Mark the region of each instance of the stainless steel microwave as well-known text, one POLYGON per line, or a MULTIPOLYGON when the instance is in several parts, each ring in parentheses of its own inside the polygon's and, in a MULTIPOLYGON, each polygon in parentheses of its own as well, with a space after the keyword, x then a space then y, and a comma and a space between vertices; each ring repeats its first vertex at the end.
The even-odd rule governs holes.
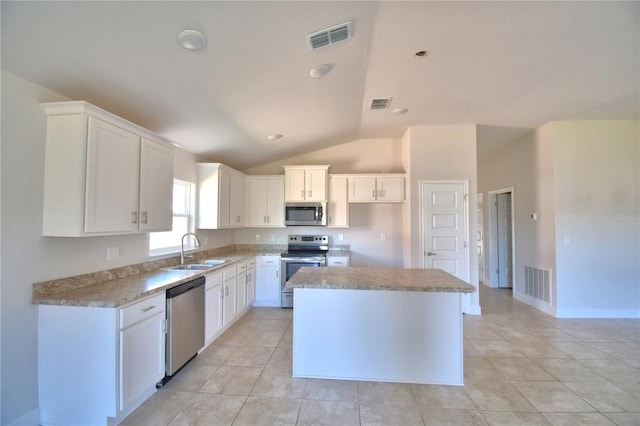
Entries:
POLYGON ((326 202, 300 202, 298 203, 285 203, 285 225, 290 226, 326 226, 326 202))

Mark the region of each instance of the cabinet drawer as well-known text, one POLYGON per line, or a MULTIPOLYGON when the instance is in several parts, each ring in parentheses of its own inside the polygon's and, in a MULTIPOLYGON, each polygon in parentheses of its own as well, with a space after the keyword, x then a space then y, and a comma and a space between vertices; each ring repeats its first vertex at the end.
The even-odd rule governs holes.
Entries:
POLYGON ((246 271, 247 267, 247 266, 246 262, 243 262, 237 265, 237 273, 239 274, 246 271))
POLYGON ((206 290, 208 290, 217 285, 221 284, 223 281, 223 273, 219 271, 217 272, 206 275, 205 291, 206 290))
POLYGON ((256 259, 254 258, 249 258, 251 259, 247 260, 247 269, 250 269, 256 266, 256 259))
POLYGON ((159 313, 164 312, 166 308, 165 294, 164 292, 148 298, 134 303, 119 310, 120 324, 120 328, 124 329, 143 320, 159 313))
POLYGON ((349 266, 349 257, 344 256, 328 256, 327 259, 327 266, 335 266, 337 267, 344 266, 342 267, 349 266))
POLYGON ((226 268, 222 271, 223 277, 223 281, 226 281, 230 279, 230 278, 234 278, 236 275, 236 266, 231 267, 226 268))
POLYGON ((279 268, 280 262, 280 256, 258 256, 257 259, 256 263, 257 267, 261 267, 278 266, 279 268))

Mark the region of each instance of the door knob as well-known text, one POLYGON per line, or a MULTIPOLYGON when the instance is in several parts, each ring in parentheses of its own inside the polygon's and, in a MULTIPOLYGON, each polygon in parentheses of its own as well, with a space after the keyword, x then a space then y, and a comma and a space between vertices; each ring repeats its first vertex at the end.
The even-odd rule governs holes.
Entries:
POLYGON ((427 254, 427 256, 433 256, 438 254, 430 251, 428 251, 427 254))

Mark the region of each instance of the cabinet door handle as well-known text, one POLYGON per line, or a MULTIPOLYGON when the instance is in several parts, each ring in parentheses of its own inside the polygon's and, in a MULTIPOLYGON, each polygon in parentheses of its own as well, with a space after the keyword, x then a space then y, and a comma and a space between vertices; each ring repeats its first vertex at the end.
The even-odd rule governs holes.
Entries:
POLYGON ((157 305, 153 305, 142 309, 143 312, 147 312, 155 308, 156 306, 157 305))
POLYGON ((266 216, 267 220, 267 223, 271 222, 270 221, 270 217, 268 216, 266 216))
POLYGON ((372 192, 372 197, 375 198, 376 196, 376 192, 374 189, 372 192))
POLYGON ((303 189, 301 192, 301 198, 303 198, 304 200, 305 192, 303 189))
POLYGON ((280 271, 276 270, 276 278, 279 278, 279 272, 280 271))
POLYGON ((136 224, 137 223, 137 219, 138 213, 137 211, 133 211, 131 214, 131 222, 132 224, 136 224))
POLYGON ((227 287, 225 287, 224 291, 224 295, 227 296, 229 295, 228 290, 230 289, 227 287))
POLYGON ((430 251, 429 250, 426 254, 428 255, 426 256, 433 256, 438 254, 430 251))
POLYGON ((308 192, 308 197, 311 197, 312 196, 312 192, 310 189, 308 192))
POLYGON ((146 211, 142 213, 142 223, 147 224, 148 216, 148 212, 146 211))

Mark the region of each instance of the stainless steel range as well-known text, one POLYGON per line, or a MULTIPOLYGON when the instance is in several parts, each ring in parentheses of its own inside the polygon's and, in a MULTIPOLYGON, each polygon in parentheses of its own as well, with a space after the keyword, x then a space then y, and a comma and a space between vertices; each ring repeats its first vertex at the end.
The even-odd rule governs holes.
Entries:
POLYGON ((329 245, 329 237, 326 235, 290 235, 288 238, 288 251, 281 254, 281 308, 293 308, 293 289, 285 284, 301 267, 326 267, 326 255, 329 245))

